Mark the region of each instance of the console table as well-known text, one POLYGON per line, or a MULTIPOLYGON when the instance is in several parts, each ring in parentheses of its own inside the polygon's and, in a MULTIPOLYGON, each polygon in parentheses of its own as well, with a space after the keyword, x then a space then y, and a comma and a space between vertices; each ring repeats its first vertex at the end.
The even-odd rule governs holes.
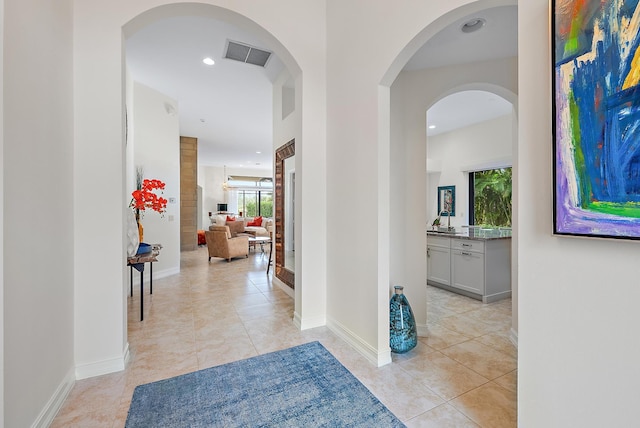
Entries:
POLYGON ((151 251, 146 253, 140 254, 127 258, 127 264, 130 268, 130 295, 133 296, 133 268, 140 272, 140 288, 141 292, 140 301, 140 321, 143 321, 143 284, 144 264, 149 262, 150 270, 150 294, 152 294, 152 281, 153 269, 152 271, 153 262, 157 262, 157 257, 162 248, 162 244, 151 244, 151 251))

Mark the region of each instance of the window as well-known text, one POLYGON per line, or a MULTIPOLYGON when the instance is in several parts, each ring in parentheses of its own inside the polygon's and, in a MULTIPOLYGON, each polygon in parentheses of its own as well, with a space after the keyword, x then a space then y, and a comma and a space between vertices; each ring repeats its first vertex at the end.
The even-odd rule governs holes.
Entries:
POLYGON ((472 172, 469 175, 469 197, 470 213, 469 224, 498 227, 511 227, 512 213, 512 168, 503 168, 472 172))
POLYGON ((268 217, 273 217, 273 191, 242 190, 237 190, 237 206, 238 212, 242 212, 244 217, 255 217, 259 216, 268 217))

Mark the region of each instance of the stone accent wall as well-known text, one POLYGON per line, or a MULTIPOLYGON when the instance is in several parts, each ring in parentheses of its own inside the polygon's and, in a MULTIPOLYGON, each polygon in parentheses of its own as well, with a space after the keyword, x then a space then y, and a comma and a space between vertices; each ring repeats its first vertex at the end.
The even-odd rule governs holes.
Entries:
POLYGON ((180 214, 181 219, 180 236, 180 241, 181 251, 194 251, 197 247, 197 138, 180 136, 180 141, 180 214))

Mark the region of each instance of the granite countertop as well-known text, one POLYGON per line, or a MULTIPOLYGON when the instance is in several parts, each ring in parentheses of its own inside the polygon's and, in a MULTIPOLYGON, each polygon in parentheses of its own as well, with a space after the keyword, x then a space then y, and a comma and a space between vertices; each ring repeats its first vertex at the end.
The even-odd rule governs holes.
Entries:
POLYGON ((512 230, 495 229, 469 228, 466 227, 462 228, 456 228, 454 233, 444 233, 427 230, 427 235, 432 236, 438 236, 459 239, 485 240, 504 239, 510 239, 512 236, 512 230))

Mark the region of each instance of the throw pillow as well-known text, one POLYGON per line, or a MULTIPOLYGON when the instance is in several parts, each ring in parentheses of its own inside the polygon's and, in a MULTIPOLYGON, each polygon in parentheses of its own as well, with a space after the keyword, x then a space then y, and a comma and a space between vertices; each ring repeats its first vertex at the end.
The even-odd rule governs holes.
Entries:
POLYGON ((236 218, 234 217, 226 216, 226 222, 232 222, 236 220, 236 218))
POLYGON ((251 226, 260 227, 262 226, 262 217, 260 216, 261 217, 256 217, 251 221, 247 223, 247 226, 251 226))

